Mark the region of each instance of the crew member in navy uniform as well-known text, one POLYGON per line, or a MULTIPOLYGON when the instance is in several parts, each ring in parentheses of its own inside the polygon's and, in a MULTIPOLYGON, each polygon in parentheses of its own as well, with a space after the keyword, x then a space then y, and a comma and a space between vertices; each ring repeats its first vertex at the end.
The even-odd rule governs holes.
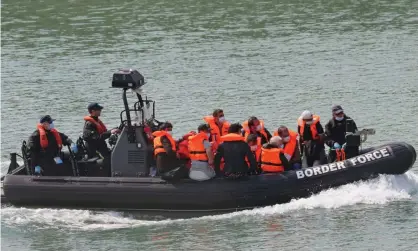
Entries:
POLYGON ((85 122, 83 130, 83 138, 86 143, 86 146, 89 158, 97 157, 98 156, 103 159, 103 169, 96 175, 101 176, 110 176, 111 169, 110 166, 110 161, 111 153, 109 149, 105 140, 109 138, 112 134, 116 134, 120 133, 120 129, 114 129, 108 130, 104 124, 99 118, 101 114, 103 107, 97 103, 90 103, 87 108, 90 115, 84 117, 85 122))
POLYGON ((332 116, 333 116, 325 126, 326 144, 332 149, 330 152, 328 157, 330 162, 334 162, 337 157, 336 150, 344 149, 345 154, 347 158, 353 157, 358 154, 358 147, 345 147, 346 141, 346 132, 347 120, 350 119, 352 120, 354 132, 358 130, 356 125, 354 121, 349 116, 345 115, 343 108, 339 105, 334 105, 332 108, 332 116))
POLYGON ((30 158, 30 162, 29 164, 35 174, 39 175, 41 174, 45 176, 54 176, 69 175, 68 171, 63 162, 61 151, 63 145, 70 145, 73 152, 77 152, 78 150, 76 145, 64 134, 57 131, 54 127, 53 120, 50 115, 45 115, 40 120, 36 130, 32 134, 29 138, 28 143, 28 150, 30 158))

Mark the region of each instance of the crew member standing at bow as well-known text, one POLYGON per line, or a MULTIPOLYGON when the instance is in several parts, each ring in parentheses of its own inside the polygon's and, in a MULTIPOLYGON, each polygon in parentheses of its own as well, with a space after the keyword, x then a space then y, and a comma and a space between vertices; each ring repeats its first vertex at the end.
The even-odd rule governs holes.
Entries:
POLYGON ((305 110, 301 115, 298 120, 298 131, 300 138, 299 142, 301 151, 303 156, 302 167, 310 167, 315 165, 325 164, 326 162, 325 150, 323 138, 324 138, 324 131, 322 126, 320 123, 320 118, 318 115, 314 115, 309 111, 305 110))
POLYGON ((286 171, 290 170, 291 166, 288 161, 284 154, 283 146, 284 147, 282 138, 279 136, 273 136, 268 143, 264 144, 261 151, 261 169, 266 173, 274 173, 286 171))
POLYGON ((62 145, 71 145, 72 151, 76 153, 78 150, 76 145, 64 134, 57 131, 54 127, 53 119, 48 115, 41 118, 36 131, 33 132, 28 141, 28 149, 30 157, 30 166, 35 174, 42 174, 45 176, 59 176, 67 174, 68 170, 64 170, 64 166, 61 157, 61 153, 62 145))
POLYGON ((301 159, 299 147, 298 142, 298 133, 288 129, 286 126, 281 126, 274 132, 274 136, 279 136, 282 138, 284 146, 283 151, 284 149, 284 154, 286 158, 289 162, 292 165, 293 169, 300 169, 301 167, 301 159))
POLYGON ((198 134, 189 137, 188 142, 189 155, 191 160, 191 168, 189 173, 189 177, 194 180, 202 181, 207 180, 213 178, 216 174, 212 167, 213 165, 214 158, 210 143, 209 144, 210 129, 209 125, 205 124, 201 124, 198 128, 198 134))
POLYGON ((224 113, 222 109, 215 109, 212 115, 213 116, 208 116, 204 117, 204 121, 209 124, 209 125, 211 129, 211 135, 210 139, 209 139, 212 144, 212 149, 215 153, 218 146, 221 142, 221 137, 227 134, 228 134, 228 130, 230 126, 230 123, 225 120, 224 113))
POLYGON ((224 158, 224 167, 223 171, 225 176, 231 178, 237 178, 242 176, 246 176, 248 172, 255 171, 257 167, 256 161, 252 152, 249 145, 245 141, 244 137, 241 136, 241 131, 242 127, 239 123, 231 124, 227 135, 222 136, 222 142, 217 149, 215 156, 214 166, 217 174, 220 174, 221 159, 224 158), (250 166, 246 163, 248 159, 250 166))
POLYGON ((101 114, 103 107, 97 103, 90 103, 87 108, 90 115, 84 117, 85 122, 83 130, 83 138, 86 143, 86 146, 89 157, 90 158, 94 157, 98 155, 107 160, 110 164, 110 151, 105 140, 109 138, 111 134, 121 133, 119 129, 108 130, 104 124, 99 118, 101 114))
POLYGON ((259 136, 261 139, 261 144, 263 144, 268 143, 270 139, 272 136, 268 130, 264 127, 264 122, 256 117, 252 116, 246 121, 242 124, 243 128, 243 130, 242 135, 246 138, 247 138, 249 134, 256 134, 258 138, 259 136))
POLYGON ((154 139, 154 155, 156 159, 156 166, 159 173, 163 174, 179 167, 180 165, 178 158, 177 160, 176 147, 176 142, 172 136, 172 132, 173 126, 170 122, 166 122, 161 124, 159 130, 153 133, 154 139))
POLYGON ((354 121, 344 113, 344 111, 340 105, 334 105, 332 109, 333 118, 329 120, 329 121, 325 126, 325 134, 327 139, 326 143, 332 150, 329 154, 329 158, 330 162, 334 162, 337 157, 337 153, 344 153, 346 158, 350 158, 358 155, 358 147, 354 147, 352 146, 345 149, 346 137, 346 132, 347 120, 352 120, 354 132, 358 130, 356 125, 354 121))

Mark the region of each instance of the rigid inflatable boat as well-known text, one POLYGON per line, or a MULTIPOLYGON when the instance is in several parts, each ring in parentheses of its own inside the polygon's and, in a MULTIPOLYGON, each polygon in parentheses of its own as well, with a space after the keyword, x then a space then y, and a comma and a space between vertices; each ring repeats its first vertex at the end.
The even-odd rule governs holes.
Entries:
MULTIPOLYGON (((410 145, 400 141, 362 150, 359 155, 342 161, 281 173, 252 175, 236 180, 217 178, 202 182, 185 179, 169 181, 160 177, 149 177, 149 171, 152 155, 152 147, 147 143, 144 125, 155 117, 155 103, 147 99, 143 100, 137 89, 143 84, 143 77, 136 71, 129 70, 114 73, 112 87, 122 87, 125 109, 121 114, 121 135, 114 140, 111 162, 111 177, 95 177, 89 170, 100 167, 101 163, 97 158, 91 159, 76 155, 69 150, 64 159, 73 175, 56 177, 35 176, 28 166, 30 159, 25 150, 25 143, 22 148, 23 165, 17 165, 17 153, 11 153, 11 162, 8 173, 4 178, 2 202, 17 206, 67 208, 133 210, 160 212, 198 212, 205 214, 228 212, 289 202, 293 198, 306 197, 323 190, 353 182, 373 178, 381 174, 402 174, 412 167, 416 159, 416 150, 410 145), (134 105, 134 109, 128 109, 126 94, 127 89, 136 89, 139 101, 134 105), (131 113, 137 116, 131 120, 131 113), (126 113, 126 119, 122 117, 126 113)), ((83 142, 78 142, 80 149, 83 142)))

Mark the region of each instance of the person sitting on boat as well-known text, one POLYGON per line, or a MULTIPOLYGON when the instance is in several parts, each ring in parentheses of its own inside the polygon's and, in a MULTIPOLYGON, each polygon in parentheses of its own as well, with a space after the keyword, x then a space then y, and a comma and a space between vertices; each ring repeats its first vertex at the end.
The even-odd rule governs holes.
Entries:
MULTIPOLYGON (((250 147, 251 151, 253 154, 255 158, 257 163, 257 168, 259 165, 259 164, 261 156, 261 147, 262 149, 261 137, 259 137, 255 134, 249 134, 247 138, 246 136, 246 141, 250 147)), ((248 160, 247 163, 249 164, 248 160)))
POLYGON ((208 124, 201 124, 198 128, 198 132, 196 135, 188 137, 188 145, 189 153, 191 161, 191 168, 189 173, 189 177, 194 180, 202 181, 212 179, 216 174, 212 166, 213 166, 214 158, 213 154, 209 140, 210 134, 210 128, 208 124))
POLYGON ((76 144, 73 143, 69 137, 55 129, 53 120, 50 115, 45 115, 40 120, 36 130, 32 134, 29 138, 28 143, 28 150, 30 157, 30 162, 29 164, 35 174, 41 174, 45 176, 57 176, 66 175, 67 173, 63 165, 61 150, 63 145, 70 145, 73 152, 77 153, 78 150, 76 144))
POLYGON ((250 171, 256 171, 257 167, 256 161, 249 145, 245 141, 244 137, 241 134, 242 125, 238 123, 235 123, 230 125, 229 129, 227 134, 221 137, 222 143, 218 146, 217 151, 215 155, 214 165, 217 176, 221 174, 220 168, 222 158, 224 161, 224 167, 223 172, 226 177, 232 178, 236 178, 247 175, 250 171), (247 164, 246 160, 249 160, 250 165, 247 164))
POLYGON ((332 116, 333 116, 325 126, 326 144, 332 149, 329 154, 329 158, 330 162, 334 162, 337 158, 337 154, 343 149, 344 154, 348 155, 353 158, 358 152, 358 147, 350 147, 345 150, 346 136, 346 132, 347 118, 352 120, 354 132, 358 130, 356 125, 354 121, 349 116, 345 115, 343 108, 339 105, 334 105, 332 108, 332 116))
POLYGON ((86 146, 89 159, 98 156, 104 159, 110 158, 110 151, 105 140, 109 138, 111 134, 115 134, 120 133, 120 130, 118 129, 107 130, 106 126, 104 124, 99 118, 101 114, 103 107, 97 103, 90 103, 87 108, 90 115, 84 117, 85 124, 84 125, 82 138, 86 142, 86 146))
POLYGON ((313 115, 310 111, 306 110, 301 114, 298 120, 298 125, 299 141, 302 157, 303 155, 302 167, 310 167, 312 166, 326 163, 325 149, 324 144, 324 130, 320 122, 320 117, 317 115, 313 115))
POLYGON ((261 139, 261 144, 263 144, 268 143, 268 142, 272 136, 270 132, 264 127, 264 123, 263 120, 259 120, 257 117, 253 116, 252 115, 249 119, 242 124, 243 128, 242 135, 246 138, 247 138, 249 134, 256 134, 258 138, 259 136, 261 139))
POLYGON ((153 132, 154 140, 153 145, 154 143, 154 154, 156 161, 156 165, 157 169, 160 174, 168 172, 179 167, 179 161, 177 157, 176 148, 176 142, 172 136, 172 132, 173 126, 171 122, 166 122, 161 124, 158 131, 153 132))
POLYGON ((189 170, 191 167, 191 162, 190 155, 188 147, 189 143, 189 137, 192 136, 196 135, 196 133, 195 131, 191 131, 187 133, 175 143, 177 143, 177 157, 179 158, 180 162, 184 163, 184 164, 189 170))
POLYGON ((213 116, 205 116, 204 119, 205 122, 208 123, 211 129, 211 136, 209 140, 211 142, 212 146, 212 151, 215 152, 218 146, 221 142, 221 137, 227 134, 228 134, 228 130, 230 125, 230 123, 225 120, 224 113, 222 109, 215 109, 212 115, 213 116))
POLYGON ((292 165, 293 169, 300 169, 301 167, 301 159, 299 147, 298 142, 298 137, 299 137, 297 132, 290 130, 285 126, 282 125, 274 132, 274 136, 280 136, 283 140, 284 148, 284 154, 286 158, 290 163, 292 165))
POLYGON ((284 145, 283 139, 279 136, 273 136, 270 141, 262 146, 261 153, 261 168, 263 172, 268 173, 274 173, 287 171, 291 169, 291 165, 286 157, 283 149, 284 145))

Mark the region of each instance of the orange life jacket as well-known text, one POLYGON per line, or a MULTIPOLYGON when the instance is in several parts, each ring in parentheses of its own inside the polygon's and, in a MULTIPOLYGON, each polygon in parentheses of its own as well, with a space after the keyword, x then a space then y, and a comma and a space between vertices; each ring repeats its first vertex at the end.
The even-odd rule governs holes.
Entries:
MULTIPOLYGON (((297 133, 294 131, 288 129, 289 133, 290 140, 286 143, 285 142, 284 150, 284 154, 286 154, 292 157, 296 149, 298 141, 298 133, 297 133)), ((277 131, 275 131, 274 134, 274 136, 279 136, 277 131)))
POLYGON ((107 128, 106 127, 100 119, 99 118, 97 122, 93 117, 89 116, 85 116, 84 119, 86 121, 93 123, 96 127, 99 134, 100 135, 107 131, 107 128))
POLYGON ((221 137, 227 134, 230 126, 230 123, 225 121, 222 125, 222 126, 221 130, 215 122, 215 120, 213 116, 206 116, 203 118, 206 123, 208 123, 211 129, 211 135, 212 149, 215 153, 218 146, 221 142, 221 137))
MULTIPOLYGON (((245 132, 244 136, 246 140, 249 134, 251 134, 250 128, 248 124, 248 120, 246 121, 242 124, 243 128, 243 129, 245 132)), ((263 120, 259 120, 261 126, 261 130, 259 131, 258 132, 262 134, 268 142, 268 137, 266 131, 265 132, 264 122, 263 120)))
POLYGON ((162 144, 161 139, 162 136, 166 136, 169 140, 170 141, 173 152, 176 152, 176 145, 175 141, 171 135, 165 131, 156 131, 153 133, 154 139, 154 156, 155 156, 160 153, 166 153, 166 152, 162 144))
POLYGON ((279 148, 275 148, 267 149, 263 147, 261 151, 261 169, 266 172, 283 172, 284 168, 281 161, 279 157, 280 153, 283 153, 283 149, 279 148))
POLYGON ((203 140, 208 140, 208 137, 206 133, 202 132, 201 132, 194 136, 190 136, 188 142, 188 149, 190 154, 190 158, 191 160, 208 161, 208 157, 203 143, 205 141, 203 140))
MULTIPOLYGON (((261 137, 257 137, 257 149, 254 153, 254 151, 252 151, 255 157, 257 163, 259 163, 261 158, 261 152, 262 146, 261 141, 261 137)), ((247 157, 246 156, 246 161, 249 167, 250 164, 247 157)))
POLYGON ((190 131, 190 132, 184 135, 183 136, 180 142, 178 143, 177 152, 178 153, 180 158, 183 159, 189 159, 190 157, 188 147, 188 139, 191 135, 192 136, 197 134, 193 131, 190 131))
MULTIPOLYGON (((40 135, 40 145, 42 149, 46 149, 47 148, 49 143, 47 137, 46 132, 42 124, 38 124, 37 127, 38 130, 40 135)), ((56 129, 51 129, 50 131, 54 136, 59 149, 62 149, 62 139, 59 133, 56 129)))
MULTIPOLYGON (((316 127, 316 125, 319 121, 320 123, 320 117, 317 115, 313 115, 313 122, 310 126, 310 129, 312 134, 312 138, 315 140, 319 139, 319 136, 316 127)), ((298 121, 299 130, 299 134, 303 141, 303 135, 305 127, 306 122, 301 118, 299 118, 298 121)))

